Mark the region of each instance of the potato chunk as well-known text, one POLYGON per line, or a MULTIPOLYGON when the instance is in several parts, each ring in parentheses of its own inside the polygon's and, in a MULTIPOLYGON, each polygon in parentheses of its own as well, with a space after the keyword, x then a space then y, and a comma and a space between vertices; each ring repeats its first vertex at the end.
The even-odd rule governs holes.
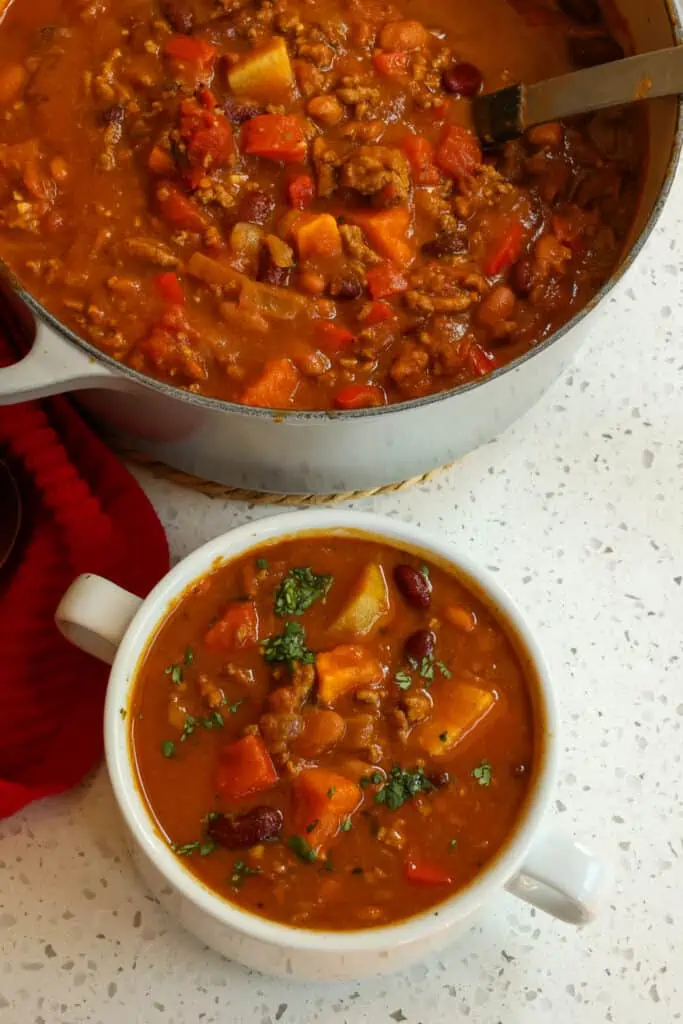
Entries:
POLYGON ((430 755, 436 757, 449 754, 477 727, 481 724, 497 704, 499 696, 494 692, 486 690, 468 683, 453 681, 446 692, 441 693, 435 700, 434 712, 429 720, 415 727, 412 738, 430 755))
POLYGON ((236 95, 273 100, 273 96, 281 97, 289 91, 294 81, 293 72, 284 38, 276 37, 265 46, 257 48, 232 67, 228 73, 228 84, 236 95))
POLYGON ((389 591, 383 569, 378 563, 368 563, 364 568, 345 605, 330 627, 330 633, 341 638, 347 636, 356 638, 367 637, 388 621, 391 615, 391 607, 389 591))
POLYGON ((359 687, 377 685, 384 680, 384 670, 377 658, 360 645, 341 645, 329 651, 319 653, 316 657, 316 668, 318 680, 318 690, 320 698, 325 704, 331 705, 344 694, 359 687))

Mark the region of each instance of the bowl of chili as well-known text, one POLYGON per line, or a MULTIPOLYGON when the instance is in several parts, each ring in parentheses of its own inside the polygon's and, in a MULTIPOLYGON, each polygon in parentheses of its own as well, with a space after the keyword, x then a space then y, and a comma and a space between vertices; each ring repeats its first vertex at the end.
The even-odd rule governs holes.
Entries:
POLYGON ((486 572, 445 543, 408 524, 370 514, 309 510, 260 520, 217 538, 180 562, 143 602, 100 577, 80 576, 61 601, 55 618, 65 637, 112 665, 105 711, 106 761, 135 862, 170 914, 207 944, 240 963, 268 973, 305 978, 350 978, 397 969, 452 941, 502 888, 573 925, 586 923, 599 907, 605 876, 604 864, 580 844, 549 829, 545 817, 553 791, 559 740, 551 677, 536 642, 515 603, 486 572))

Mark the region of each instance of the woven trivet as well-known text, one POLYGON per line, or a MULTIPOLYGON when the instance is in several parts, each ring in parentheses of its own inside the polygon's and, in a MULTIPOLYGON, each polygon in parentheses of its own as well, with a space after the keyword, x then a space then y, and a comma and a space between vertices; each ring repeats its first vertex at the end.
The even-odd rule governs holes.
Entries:
POLYGON ((426 483, 435 478, 447 466, 443 466, 403 481, 367 489, 324 494, 288 494, 263 492, 216 483, 171 467, 140 452, 119 447, 109 438, 109 442, 121 457, 138 466, 144 467, 156 477, 193 490, 211 498, 248 502, 256 504, 290 505, 303 507, 308 506, 315 507, 337 502, 353 501, 378 495, 395 493, 410 487, 426 483))

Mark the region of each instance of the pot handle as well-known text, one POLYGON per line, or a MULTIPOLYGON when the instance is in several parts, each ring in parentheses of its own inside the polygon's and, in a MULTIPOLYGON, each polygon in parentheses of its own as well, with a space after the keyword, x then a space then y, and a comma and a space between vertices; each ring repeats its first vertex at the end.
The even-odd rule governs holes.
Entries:
POLYGON ((85 574, 76 578, 62 597, 54 616, 56 625, 64 637, 76 646, 99 659, 111 664, 131 621, 142 603, 141 599, 108 580, 93 574, 85 574))
POLYGON ((591 851, 558 828, 553 828, 536 839, 520 870, 506 885, 507 891, 535 907, 567 923, 583 925, 593 920, 601 905, 608 885, 609 871, 606 863, 591 851))
POLYGON ((69 391, 98 386, 112 388, 121 387, 123 382, 114 372, 62 338, 42 321, 38 321, 36 333, 32 347, 25 357, 15 364, 0 368, 0 405, 11 405, 69 391))

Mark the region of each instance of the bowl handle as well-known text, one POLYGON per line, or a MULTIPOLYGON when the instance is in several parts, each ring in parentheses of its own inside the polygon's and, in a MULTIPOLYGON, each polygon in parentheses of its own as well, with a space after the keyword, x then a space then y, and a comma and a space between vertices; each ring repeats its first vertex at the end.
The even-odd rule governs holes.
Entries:
POLYGON ((34 342, 26 356, 17 363, 0 368, 0 405, 11 405, 68 391, 98 386, 113 388, 122 386, 123 381, 114 372, 62 338, 45 323, 38 321, 34 342))
POLYGON ((609 872, 606 863, 592 852, 559 829, 551 829, 535 841, 520 870, 506 885, 507 891, 537 908, 565 922, 576 925, 583 925, 593 920, 603 900, 607 887, 609 872))
POLYGON ((55 623, 64 637, 79 648, 109 664, 113 662, 117 649, 132 619, 142 603, 141 599, 108 580, 93 574, 85 574, 78 577, 71 585, 62 598, 55 613, 55 623))

